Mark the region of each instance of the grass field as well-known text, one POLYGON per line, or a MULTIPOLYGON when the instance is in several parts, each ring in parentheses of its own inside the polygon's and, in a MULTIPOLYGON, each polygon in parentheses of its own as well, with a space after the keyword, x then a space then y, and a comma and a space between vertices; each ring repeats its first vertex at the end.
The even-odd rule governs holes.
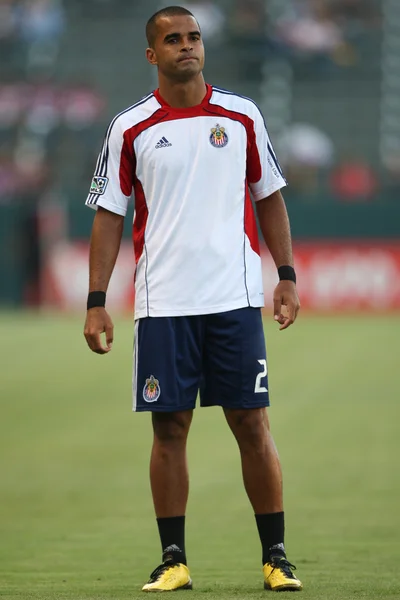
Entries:
MULTIPOLYGON (((11 313, 0 315, 1 336, 0 507, 0 598, 5 599, 75 600, 142 599, 140 588, 159 561, 160 553, 148 481, 148 459, 151 437, 148 415, 131 415, 131 321, 117 320, 114 348, 110 356, 100 357, 90 353, 81 334, 83 323, 75 318, 11 313)), ((273 322, 266 322, 269 352, 270 389, 272 394, 271 422, 284 468, 287 523, 287 549, 305 586, 302 599, 400 599, 400 317, 303 318, 288 332, 279 333, 273 322)), ((271 593, 263 591, 259 544, 254 519, 242 488, 238 452, 218 409, 197 410, 190 439, 191 494, 188 510, 187 551, 196 590, 182 593, 198 600, 238 598, 260 599, 271 593)))

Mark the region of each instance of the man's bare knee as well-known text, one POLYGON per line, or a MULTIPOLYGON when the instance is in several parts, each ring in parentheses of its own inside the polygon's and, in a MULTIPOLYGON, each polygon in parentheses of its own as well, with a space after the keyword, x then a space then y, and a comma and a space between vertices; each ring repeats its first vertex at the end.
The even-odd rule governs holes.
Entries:
POLYGON ((243 445, 249 445, 256 447, 263 444, 268 433, 269 427, 268 420, 265 409, 243 409, 241 410, 225 410, 225 416, 230 427, 240 446, 243 445))
POLYGON ((192 411, 187 411, 183 412, 163 413, 153 413, 152 418, 153 428, 155 440, 162 445, 178 445, 185 444, 189 430, 192 418, 192 411))

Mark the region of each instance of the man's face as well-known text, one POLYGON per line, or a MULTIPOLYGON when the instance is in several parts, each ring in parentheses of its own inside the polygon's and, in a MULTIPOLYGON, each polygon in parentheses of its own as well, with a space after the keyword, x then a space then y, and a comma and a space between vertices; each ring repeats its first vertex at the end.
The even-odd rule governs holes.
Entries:
POLYGON ((204 48, 198 24, 196 20, 190 16, 175 16, 173 17, 160 17, 157 21, 157 33, 153 48, 148 48, 146 52, 147 58, 151 64, 157 65, 160 72, 169 79, 182 82, 188 81, 196 76, 203 70, 204 64, 204 48))

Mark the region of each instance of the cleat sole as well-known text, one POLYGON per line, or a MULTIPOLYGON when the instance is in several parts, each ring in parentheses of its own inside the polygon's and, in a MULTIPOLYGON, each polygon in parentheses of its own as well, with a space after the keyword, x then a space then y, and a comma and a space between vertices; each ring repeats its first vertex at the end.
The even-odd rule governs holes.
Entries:
POLYGON ((266 583, 264 581, 264 589, 268 591, 279 592, 293 592, 302 591, 302 585, 300 586, 290 586, 286 584, 281 586, 278 586, 273 589, 266 583))
POLYGON ((192 590, 193 588, 193 584, 191 579, 188 583, 183 586, 177 588, 172 590, 156 589, 142 589, 143 592, 148 593, 164 593, 181 591, 188 590, 192 590))

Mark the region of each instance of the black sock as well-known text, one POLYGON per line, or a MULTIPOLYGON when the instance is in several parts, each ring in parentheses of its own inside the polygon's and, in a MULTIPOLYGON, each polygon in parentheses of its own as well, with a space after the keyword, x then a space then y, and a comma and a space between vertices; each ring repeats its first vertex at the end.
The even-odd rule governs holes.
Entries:
POLYGON ((173 562, 187 564, 185 548, 185 516, 180 516, 176 517, 157 518, 157 521, 163 554, 162 561, 172 560, 173 562))
POLYGON ((280 556, 285 557, 284 538, 284 512, 278 512, 280 513, 262 514, 256 514, 255 516, 258 530, 262 546, 262 559, 263 565, 270 561, 271 556, 280 556))

